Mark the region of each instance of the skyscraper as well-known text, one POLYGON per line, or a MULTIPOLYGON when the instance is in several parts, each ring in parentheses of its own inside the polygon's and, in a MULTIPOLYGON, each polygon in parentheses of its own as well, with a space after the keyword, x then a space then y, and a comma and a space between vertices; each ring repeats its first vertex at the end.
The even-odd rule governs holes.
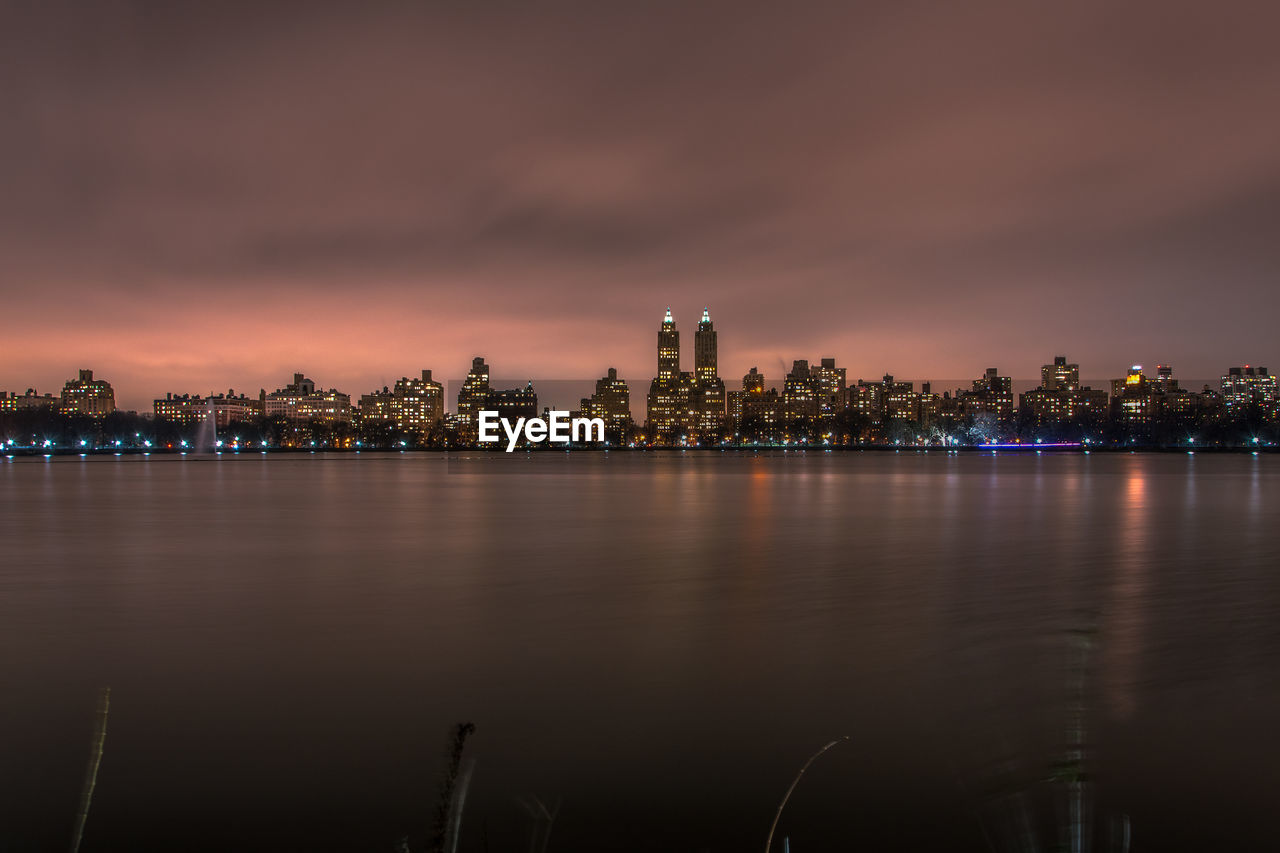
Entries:
POLYGON ((705 306, 702 318, 698 325, 695 335, 695 381, 699 383, 718 381, 717 348, 717 335, 709 315, 709 311, 705 306))
POLYGON ((1134 365, 1123 379, 1112 380, 1111 405, 1113 420, 1125 426, 1135 435, 1148 435, 1156 408, 1155 398, 1156 394, 1154 385, 1143 372, 1141 365, 1134 365))
POLYGON ((669 307, 658 332, 658 375, 653 379, 646 401, 646 428, 650 442, 656 444, 672 444, 681 438, 689 402, 689 384, 686 374, 680 373, 679 336, 669 307))
POLYGON ((973 382, 971 390, 956 392, 961 415, 972 416, 985 414, 994 415, 999 422, 1008 422, 1013 419, 1014 403, 1010 377, 1000 375, 997 368, 987 368, 983 377, 973 382))
POLYGON ((1041 388, 1046 391, 1075 391, 1079 386, 1079 368, 1077 364, 1068 364, 1065 356, 1056 356, 1052 364, 1042 365, 1042 381, 1041 388))
POLYGON ((825 420, 830 420, 843 411, 847 406, 846 369, 836 367, 834 358, 822 358, 818 367, 810 366, 810 375, 818 395, 818 416, 825 420))
POLYGON ((818 416, 818 392, 807 359, 794 360, 791 372, 785 377, 783 398, 785 407, 784 416, 788 423, 799 422, 810 424, 818 416))
POLYGON ((678 378, 680 371, 680 356, 679 333, 676 329, 669 306, 662 324, 658 333, 658 380, 669 382, 678 378))
POLYGON ((458 394, 457 411, 459 427, 465 438, 473 439, 477 429, 478 412, 483 409, 492 389, 489 384, 489 368, 482 357, 474 357, 470 370, 458 394))
POLYGON ((618 377, 616 369, 611 367, 608 371, 606 377, 597 380, 594 394, 590 397, 581 399, 581 415, 590 418, 599 417, 605 421, 606 437, 612 442, 621 443, 629 434, 632 427, 629 390, 626 382, 618 377))
POLYGON ((443 421, 443 385, 433 380, 431 370, 423 369, 420 378, 403 377, 395 383, 391 396, 388 413, 398 428, 425 433, 443 421))
POLYGON ((1048 429, 1052 438, 1079 439, 1082 432, 1099 427, 1107 411, 1109 398, 1106 391, 1080 386, 1078 365, 1067 361, 1066 356, 1056 356, 1051 364, 1042 365, 1042 383, 1040 387, 1019 395, 1018 416, 1026 423, 1038 429, 1048 429))
POLYGON ((735 423, 751 435, 760 438, 771 439, 776 435, 775 430, 783 421, 783 410, 782 399, 774 388, 766 389, 765 378, 754 365, 748 374, 744 375, 742 382, 743 387, 735 407, 735 423))
POLYGON ((726 409, 726 392, 724 384, 718 375, 717 335, 707 309, 705 308, 695 334, 695 360, 694 385, 690 395, 692 421, 689 426, 700 440, 715 440, 724 429, 726 409))
POLYGON ((1221 391, 1228 414, 1233 417, 1243 416, 1253 406, 1261 407, 1265 411, 1274 410, 1276 402, 1280 399, 1276 376, 1269 373, 1267 367, 1255 367, 1247 365, 1243 367, 1231 367, 1221 379, 1221 391))

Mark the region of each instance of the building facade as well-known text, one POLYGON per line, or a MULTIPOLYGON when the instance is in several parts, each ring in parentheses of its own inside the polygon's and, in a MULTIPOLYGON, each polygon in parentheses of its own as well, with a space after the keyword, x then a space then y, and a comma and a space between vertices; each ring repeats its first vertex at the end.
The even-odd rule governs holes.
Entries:
POLYGON ((1269 373, 1267 367, 1255 367, 1247 365, 1241 367, 1231 367, 1221 379, 1221 391, 1224 405, 1229 417, 1241 417, 1246 415, 1251 408, 1261 409, 1264 414, 1274 413, 1277 403, 1280 399, 1280 390, 1277 385, 1277 377, 1269 373))
POLYGON ((93 370, 81 369, 77 379, 67 381, 61 393, 60 407, 62 412, 68 414, 80 414, 98 418, 111 414, 116 409, 113 388, 106 380, 94 379, 93 370))
POLYGON ((708 309, 704 308, 704 313, 695 333, 695 367, 690 395, 691 421, 688 428, 700 441, 713 440, 724 431, 726 418, 726 391, 724 383, 718 375, 718 339, 708 309))
POLYGON ((819 409, 819 389, 810 369, 807 359, 793 360, 793 367, 785 378, 783 394, 784 418, 788 424, 797 423, 810 426, 817 418, 819 409))
POLYGON ((507 420, 513 424, 520 418, 530 419, 538 416, 538 399, 531 379, 523 389, 490 390, 481 409, 496 411, 499 417, 507 420))
POLYGON ((679 333, 668 308, 657 335, 658 375, 652 380, 646 402, 646 432, 648 441, 653 444, 668 445, 679 443, 687 437, 687 427, 691 416, 690 399, 693 383, 691 374, 680 372, 680 350, 679 333))
POLYGON ((611 367, 607 370, 607 375, 596 382, 595 391, 590 397, 581 399, 581 416, 591 418, 601 418, 605 424, 606 439, 611 442, 622 443, 630 435, 633 426, 630 404, 629 388, 624 380, 618 378, 616 369, 611 367))
POLYGON ((817 397, 817 417, 824 421, 830 421, 847 408, 848 400, 846 381, 846 368, 836 367, 835 358, 821 358, 819 366, 810 368, 810 374, 817 397))
POLYGON ((352 419, 350 395, 334 390, 318 389, 314 382, 300 373, 295 373, 293 382, 283 388, 270 393, 263 391, 261 395, 263 413, 268 417, 281 417, 294 422, 318 421, 325 423, 349 423, 352 419))
POLYGON ((483 409, 492 389, 489 382, 490 375, 489 367, 482 357, 476 356, 473 360, 471 367, 458 393, 456 416, 457 430, 467 439, 475 441, 478 428, 478 412, 483 409))
POLYGON ((29 388, 23 395, 6 392, 0 392, 0 411, 15 411, 34 410, 44 408, 60 411, 62 407, 62 398, 48 393, 41 395, 34 389, 29 388))

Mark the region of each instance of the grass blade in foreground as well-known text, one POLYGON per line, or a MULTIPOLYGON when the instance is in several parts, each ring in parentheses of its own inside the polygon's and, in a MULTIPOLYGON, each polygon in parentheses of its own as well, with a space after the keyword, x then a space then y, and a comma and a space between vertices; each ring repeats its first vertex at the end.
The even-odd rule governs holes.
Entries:
POLYGON ((100 690, 96 714, 96 724, 91 746, 90 758, 87 766, 74 830, 70 847, 71 853, 77 853, 80 846, 103 753, 109 708, 110 688, 106 686, 100 690))

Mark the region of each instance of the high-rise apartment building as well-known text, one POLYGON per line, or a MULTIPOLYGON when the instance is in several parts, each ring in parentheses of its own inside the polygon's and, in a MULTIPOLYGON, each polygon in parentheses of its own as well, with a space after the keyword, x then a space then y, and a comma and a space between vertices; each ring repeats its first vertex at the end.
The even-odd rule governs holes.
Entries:
POLYGON ((938 422, 941 412, 941 396, 932 392, 931 382, 923 382, 918 398, 919 404, 919 413, 918 422, 923 427, 930 427, 938 422))
POLYGON ((896 381, 892 375, 886 375, 882 382, 881 399, 883 403, 883 419, 887 421, 918 422, 920 418, 920 400, 914 389, 914 383, 907 381, 896 381))
POLYGON ((658 379, 665 382, 670 382, 678 379, 680 372, 680 352, 679 333, 676 328, 669 306, 658 334, 658 379))
POLYGON ((314 382, 300 373, 295 373, 292 383, 271 393, 261 392, 262 411, 268 417, 283 417, 291 421, 301 422, 314 420, 326 423, 349 423, 352 419, 350 395, 333 389, 328 390, 317 388, 314 382))
POLYGON ((424 434, 442 423, 444 418, 443 384, 433 380, 431 370, 422 370, 420 378, 401 377, 392 387, 361 396, 360 411, 361 420, 366 423, 379 422, 393 423, 397 429, 424 434))
POLYGON ((848 404, 846 384, 846 368, 836 367, 834 358, 821 358, 819 366, 810 368, 811 379, 817 396, 818 410, 818 418, 829 421, 845 410, 848 404))
POLYGON ((109 382, 100 379, 94 380, 93 370, 81 369, 77 379, 67 381, 61 393, 60 409, 65 413, 76 413, 96 418, 111 414, 116 409, 113 389, 109 382))
POLYGON ((860 380, 848 392, 848 406, 854 413, 863 417, 873 424, 881 424, 893 421, 912 422, 920 420, 920 397, 915 393, 913 382, 899 381, 887 373, 879 383, 860 380))
POLYGON ((687 435, 686 430, 692 414, 691 409, 692 375, 680 372, 680 351, 679 334, 668 307, 658 333, 658 375, 652 380, 646 403, 646 431, 650 442, 656 444, 673 444, 683 440, 687 435))
POLYGON ((457 421, 459 429, 467 439, 475 440, 478 429, 478 412, 484 408, 487 399, 492 389, 489 383, 489 367, 482 357, 476 356, 473 360, 471 367, 458 393, 457 402, 457 421))
POLYGON ((396 382, 392 390, 390 413, 398 428, 420 433, 428 432, 442 423, 444 416, 444 389, 442 384, 433 379, 431 370, 423 369, 419 377, 403 377, 396 382))
POLYGON ((783 395, 784 417, 787 422, 798 422, 810 423, 817 419, 819 411, 819 391, 807 359, 794 360, 792 369, 785 378, 783 395))
POLYGON ((1155 396, 1155 386, 1144 373, 1141 365, 1133 365, 1124 378, 1112 380, 1111 399, 1111 412, 1113 420, 1132 430, 1142 432, 1150 428, 1156 411, 1155 396))
POLYGON ((621 442, 629 435, 632 427, 629 390, 626 382, 618 377, 616 369, 611 367, 607 370, 607 375, 596 382, 595 391, 592 397, 581 399, 581 416, 592 418, 601 418, 605 423, 606 438, 613 442, 621 442))
POLYGON ((754 365, 742 379, 742 390, 731 393, 729 403, 731 420, 735 427, 754 433, 762 430, 766 431, 781 424, 783 419, 782 401, 776 390, 771 388, 767 389, 764 375, 754 365))
POLYGON ((1221 388, 1223 400, 1227 412, 1230 417, 1238 417, 1246 414, 1251 407, 1259 407, 1265 412, 1274 410, 1280 398, 1280 390, 1277 385, 1277 377, 1269 373, 1267 367, 1255 367, 1247 365, 1242 367, 1231 367, 1221 379, 1221 388))
POLYGON ((857 383, 848 389, 848 405, 851 412, 873 423, 879 423, 883 417, 883 388, 882 383, 869 382, 859 379, 857 383))
POLYGON ((694 383, 690 391, 690 402, 691 416, 690 429, 701 441, 716 438, 724 429, 726 413, 726 391, 724 383, 718 375, 717 333, 709 316, 709 310, 705 308, 695 334, 695 368, 693 377, 694 383))
POLYGON ((717 334, 709 315, 709 309, 705 308, 695 334, 695 381, 701 383, 712 383, 719 381, 718 368, 717 334))
POLYGON ((1013 420, 1014 410, 1014 401, 1010 377, 999 375, 998 368, 987 368, 983 377, 974 381, 970 390, 957 392, 956 400, 959 413, 966 416, 974 416, 983 414, 994 415, 998 421, 1007 422, 1013 420))
POLYGON ((1052 364, 1042 365, 1042 378, 1041 389, 1048 391, 1072 391, 1079 387, 1079 364, 1068 364, 1065 356, 1056 356, 1052 364))
POLYGON ((1100 425, 1107 413, 1108 397, 1107 392, 1080 386, 1078 364, 1068 364, 1065 356, 1056 356, 1053 363, 1042 366, 1042 383, 1040 387, 1019 395, 1019 414, 1024 421, 1036 427, 1059 427, 1070 426, 1091 428, 1100 425))

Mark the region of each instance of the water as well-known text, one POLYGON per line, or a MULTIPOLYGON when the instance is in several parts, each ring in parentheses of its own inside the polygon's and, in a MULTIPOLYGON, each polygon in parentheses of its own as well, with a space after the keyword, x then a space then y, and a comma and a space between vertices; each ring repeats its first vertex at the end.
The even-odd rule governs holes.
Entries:
POLYGON ((61 458, 0 462, 0 850, 66 848, 90 743, 96 688, 111 685, 113 708, 83 850, 392 850, 402 834, 418 845, 429 828, 450 725, 468 719, 478 726, 466 753, 477 761, 464 816, 460 850, 529 850, 523 796, 560 806, 547 850, 760 850, 780 797, 806 757, 838 735, 851 737, 815 763, 798 786, 777 830, 795 850, 983 850, 1025 816, 1049 844, 1055 836, 1055 789, 1040 783, 1065 747, 1075 636, 1093 639, 1083 689, 1094 826, 1129 815, 1135 850, 1269 849, 1280 777, 1275 721, 1280 713, 1280 458, 1239 455, 961 455, 932 453, 817 454, 345 455, 61 458))

